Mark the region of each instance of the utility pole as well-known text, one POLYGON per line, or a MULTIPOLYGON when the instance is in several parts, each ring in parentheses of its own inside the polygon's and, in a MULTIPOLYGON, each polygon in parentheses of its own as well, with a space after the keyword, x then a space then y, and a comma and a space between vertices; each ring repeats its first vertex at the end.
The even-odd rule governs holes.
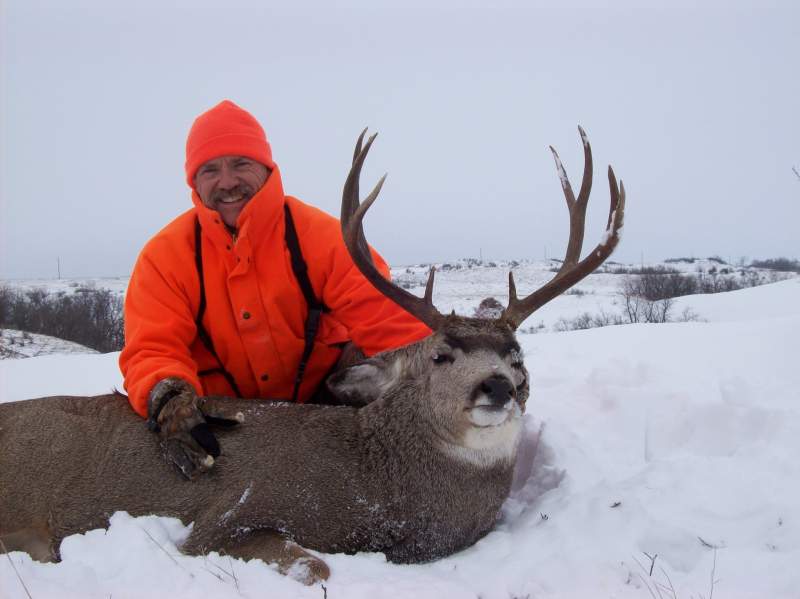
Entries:
POLYGON ((57 257, 57 266, 58 278, 60 281, 61 277, 60 258, 61 257, 57 257))
POLYGON ((798 179, 799 182, 800 180, 800 173, 797 168, 797 167, 792 166, 792 170, 798 179))

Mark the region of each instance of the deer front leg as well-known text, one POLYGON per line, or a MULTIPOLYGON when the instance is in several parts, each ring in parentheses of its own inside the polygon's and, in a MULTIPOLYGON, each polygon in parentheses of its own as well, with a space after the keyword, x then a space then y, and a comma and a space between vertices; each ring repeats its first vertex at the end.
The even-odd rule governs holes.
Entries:
POLYGON ((213 530, 209 533, 203 534, 203 529, 196 526, 192 533, 180 549, 186 555, 204 555, 210 551, 214 551, 247 560, 259 559, 268 564, 275 564, 279 572, 305 585, 311 585, 327 580, 330 575, 329 567, 323 560, 313 555, 281 533, 270 529, 258 529, 223 538, 219 530, 213 530))
POLYGON ((331 574, 329 568, 323 560, 313 555, 296 543, 277 531, 261 529, 246 534, 231 540, 225 548, 226 554, 247 560, 257 558, 269 564, 273 563, 277 565, 279 572, 308 586, 327 580, 331 574))

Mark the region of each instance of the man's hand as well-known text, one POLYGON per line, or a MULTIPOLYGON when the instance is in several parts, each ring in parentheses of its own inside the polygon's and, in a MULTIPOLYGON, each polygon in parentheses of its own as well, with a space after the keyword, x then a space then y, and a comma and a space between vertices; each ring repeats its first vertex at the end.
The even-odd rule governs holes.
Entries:
POLYGON ((148 399, 148 427, 159 435, 162 447, 168 459, 174 463, 186 478, 193 480, 200 474, 210 470, 220 453, 219 443, 209 428, 209 424, 227 427, 233 426, 243 421, 243 416, 241 412, 234 413, 218 407, 212 411, 205 406, 205 399, 197 396, 191 385, 178 378, 167 378, 158 382, 152 390, 148 399))

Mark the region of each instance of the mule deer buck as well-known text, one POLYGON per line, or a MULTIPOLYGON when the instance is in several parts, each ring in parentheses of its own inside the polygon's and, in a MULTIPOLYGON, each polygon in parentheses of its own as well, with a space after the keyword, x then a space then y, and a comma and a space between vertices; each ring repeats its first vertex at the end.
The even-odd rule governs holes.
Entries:
MULTIPOLYGON (((604 239, 581 261, 585 212, 592 180, 591 148, 582 129, 585 160, 583 183, 576 199, 557 154, 553 150, 570 214, 570 236, 564 264, 554 278, 526 298, 518 298, 512 274, 509 278, 509 303, 499 318, 487 320, 439 313, 432 303, 433 268, 421 299, 384 279, 372 264, 362 227, 362 218, 381 190, 382 178, 362 204, 358 197, 359 174, 375 135, 362 146, 362 132, 343 194, 341 221, 344 239, 356 265, 377 289, 434 329, 430 336, 414 344, 374 356, 330 376, 327 388, 346 405, 334 406, 210 398, 206 402, 233 402, 245 417, 238 432, 221 434, 224 453, 211 473, 189 483, 161 457, 158 442, 120 396, 52 397, 0 405, 0 537, 6 550, 22 550, 41 560, 59 560, 59 543, 65 536, 105 526, 111 514, 122 509, 134 516, 152 514, 177 517, 195 525, 180 550, 192 556, 218 550, 239 557, 281 561, 287 570, 305 552, 287 552, 286 537, 303 547, 324 552, 382 552, 393 562, 408 563, 438 559, 471 545, 491 530, 510 488, 529 382, 514 331, 532 312, 595 270, 614 251, 622 227, 625 195, 609 167, 611 202, 604 239)), ((326 578, 325 564, 319 562, 309 579, 326 578)))

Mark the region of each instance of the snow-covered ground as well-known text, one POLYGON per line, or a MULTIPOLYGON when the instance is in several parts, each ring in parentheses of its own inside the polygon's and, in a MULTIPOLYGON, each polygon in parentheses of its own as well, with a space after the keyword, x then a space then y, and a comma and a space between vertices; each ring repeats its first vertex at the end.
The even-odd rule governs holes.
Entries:
MULTIPOLYGON (((743 286, 777 281, 798 276, 796 273, 774 271, 760 268, 730 265, 713 258, 703 259, 688 258, 682 260, 634 265, 607 263, 566 293, 543 307, 524 323, 523 330, 550 333, 561 319, 571 320, 586 312, 593 315, 603 312, 616 315, 621 313, 619 291, 625 273, 639 268, 666 269, 686 274, 734 278, 743 286)), ((508 273, 513 270, 519 296, 528 294, 551 279, 561 264, 558 260, 534 261, 481 261, 473 259, 463 259, 449 263, 436 263, 434 302, 442 313, 454 310, 459 314, 473 315, 480 302, 487 297, 494 297, 505 306, 508 296, 508 273)), ((7 280, 0 283, 16 291, 43 290, 51 294, 71 294, 85 290, 108 289, 120 297, 124 296, 128 282, 128 277, 32 280, 7 280)), ((422 295, 431 264, 392 267, 393 280, 418 295, 422 295)), ((685 306, 679 303, 672 311, 673 320, 679 319, 685 306)))
MULTIPOLYGON (((800 596, 800 338, 800 279, 794 279, 734 292, 680 299, 677 312, 689 306, 702 320, 682 323, 620 326, 565 333, 519 334, 533 382, 520 470, 531 470, 515 489, 495 530, 473 547, 436 563, 400 566, 387 563, 382 554, 326 555, 333 574, 325 588, 301 586, 258 561, 248 563, 214 555, 203 558, 182 557, 176 550, 188 529, 176 520, 152 517, 134 519, 121 512, 113 516, 108 531, 98 530, 64 540, 61 564, 40 565, 21 552, 0 557, 0 586, 4 597, 26 598, 15 569, 34 598, 139 597, 346 597, 350 599, 381 597, 581 598, 586 597, 642 598, 657 597, 795 598, 800 596)), ((0 361, 0 400, 9 401, 53 394, 98 394, 121 385, 115 354, 85 355, 72 354, 0 361)), ((493 268, 488 281, 475 269, 462 269, 463 283, 442 285, 436 300, 442 310, 463 305, 466 314, 487 294, 503 300, 506 280, 493 268)), ((563 303, 580 302, 593 307, 598 298, 614 296, 610 275, 598 274, 579 285, 587 294, 564 296, 531 318, 549 323, 577 313, 563 303)), ((525 275, 521 266, 517 278, 521 294, 544 269, 525 275)))
POLYGON ((13 359, 33 357, 54 354, 83 353, 97 353, 97 351, 79 344, 54 337, 11 329, 0 329, 0 359, 13 359))

